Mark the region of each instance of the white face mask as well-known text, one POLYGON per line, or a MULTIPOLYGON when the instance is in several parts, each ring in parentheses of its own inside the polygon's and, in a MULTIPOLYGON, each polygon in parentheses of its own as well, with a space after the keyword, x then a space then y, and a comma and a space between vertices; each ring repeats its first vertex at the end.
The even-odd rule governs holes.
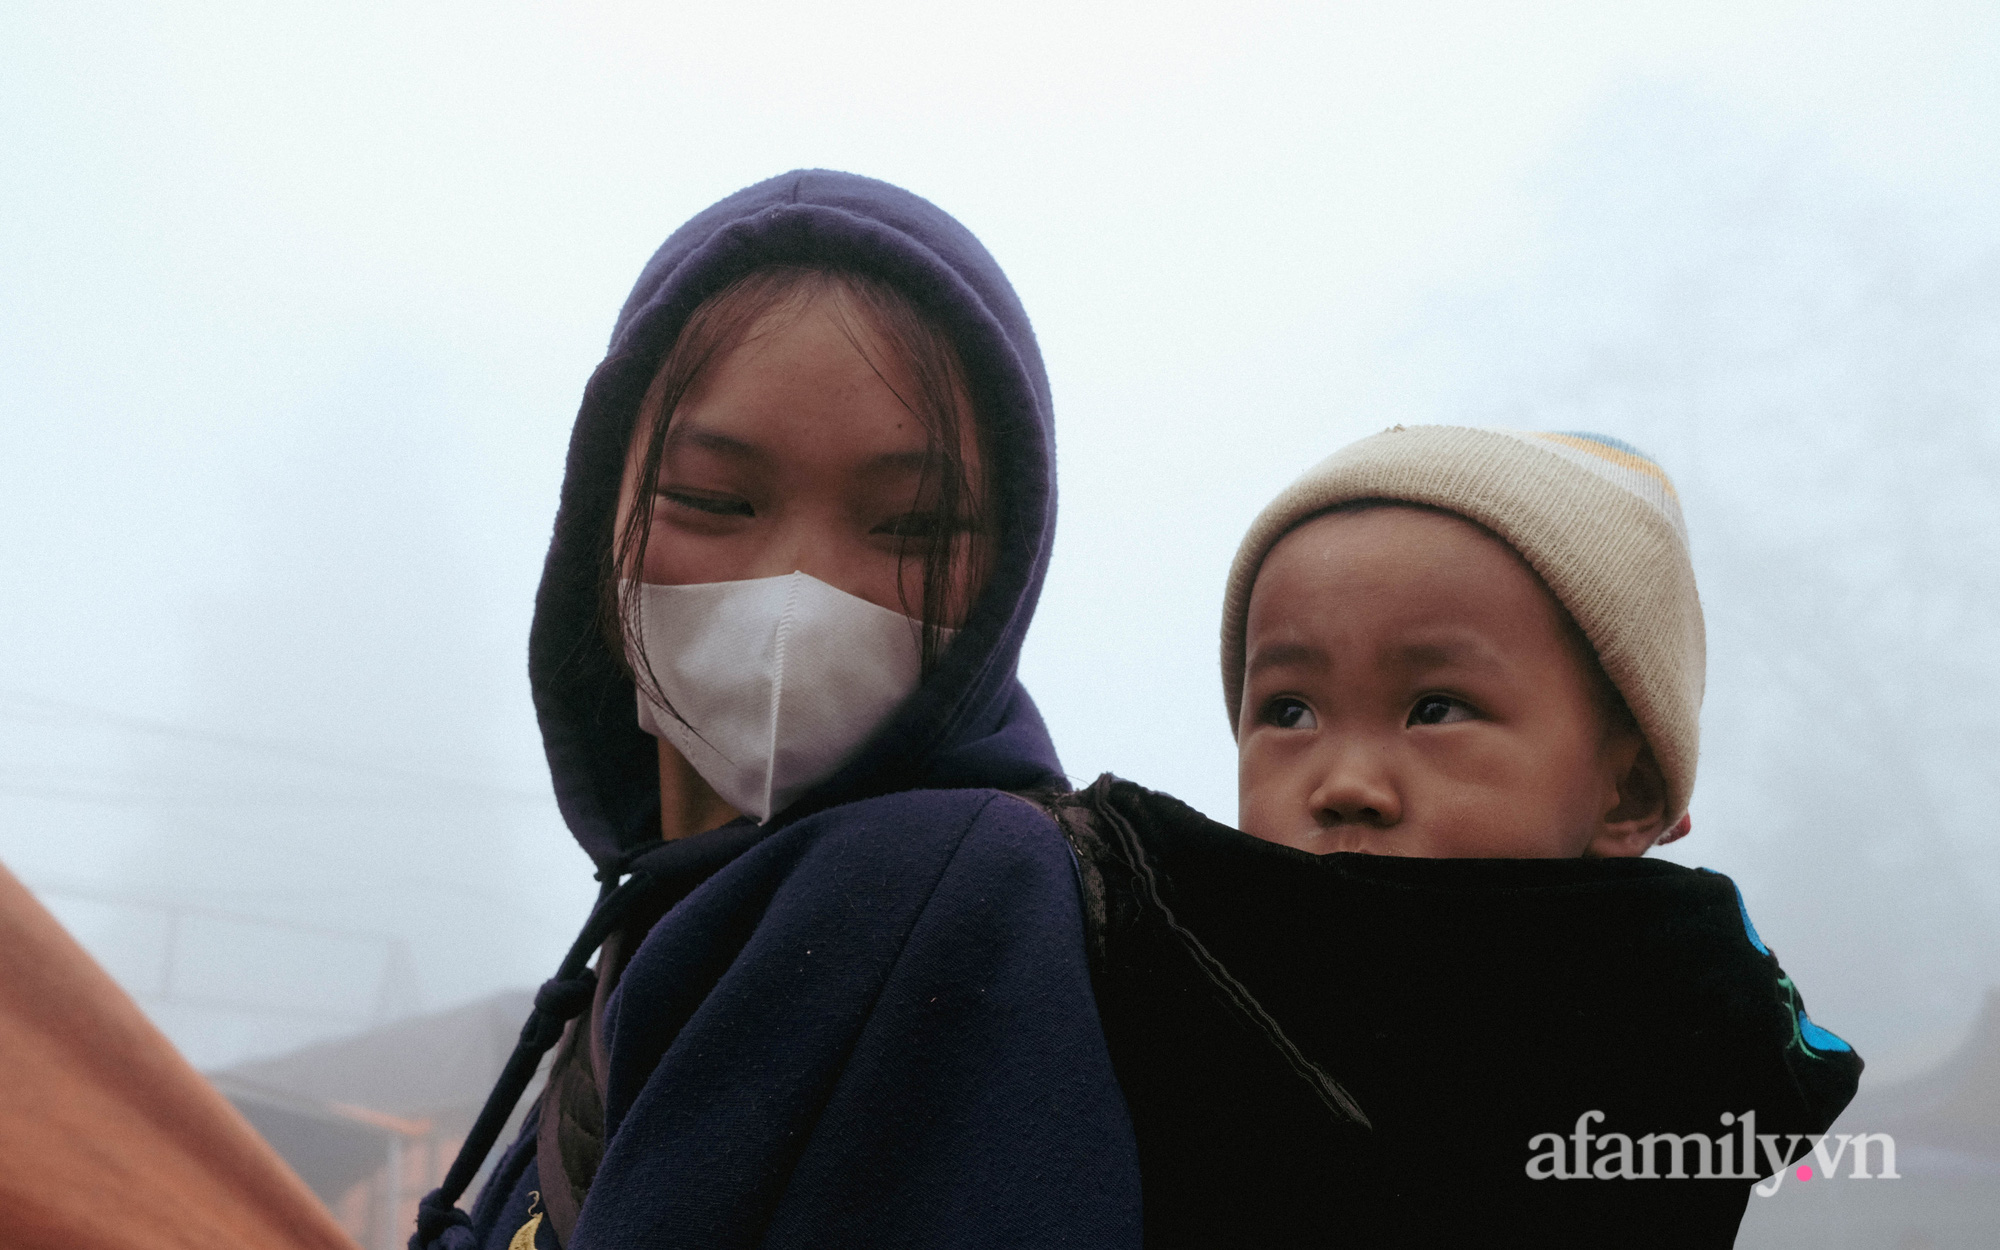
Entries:
POLYGON ((728 805, 763 822, 843 766, 920 683, 921 623, 861 599, 801 572, 777 577, 701 585, 639 585, 638 719, 642 729, 672 744, 728 805), (657 703, 644 676, 648 668, 674 711, 657 703))

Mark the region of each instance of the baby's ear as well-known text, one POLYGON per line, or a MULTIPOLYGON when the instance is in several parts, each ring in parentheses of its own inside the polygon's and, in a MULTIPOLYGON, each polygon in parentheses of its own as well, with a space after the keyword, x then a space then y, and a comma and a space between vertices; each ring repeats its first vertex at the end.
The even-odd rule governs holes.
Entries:
POLYGON ((1611 756, 1617 800, 1603 816, 1601 826, 1584 853, 1589 857, 1639 857, 1658 842, 1667 829, 1666 795, 1663 775, 1644 736, 1635 734, 1613 746, 1611 756))

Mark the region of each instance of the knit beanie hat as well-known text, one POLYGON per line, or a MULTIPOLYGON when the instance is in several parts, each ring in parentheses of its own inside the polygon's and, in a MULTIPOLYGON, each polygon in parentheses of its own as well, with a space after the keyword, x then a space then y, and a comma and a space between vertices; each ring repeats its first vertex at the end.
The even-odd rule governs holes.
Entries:
POLYGON ((1705 682, 1705 633, 1680 505, 1668 475, 1651 458, 1619 440, 1588 433, 1534 433, 1447 426, 1396 427, 1341 449, 1303 475, 1261 512, 1238 549, 1226 588, 1222 634, 1222 676, 1232 731, 1237 727, 1245 673, 1245 634, 1252 587, 1265 556, 1286 533, 1317 514, 1352 501, 1375 499, 1426 505, 1465 517, 1492 532, 1517 550, 1572 616, 1631 711, 1663 772, 1670 826, 1685 814, 1696 777, 1699 711, 1705 682))

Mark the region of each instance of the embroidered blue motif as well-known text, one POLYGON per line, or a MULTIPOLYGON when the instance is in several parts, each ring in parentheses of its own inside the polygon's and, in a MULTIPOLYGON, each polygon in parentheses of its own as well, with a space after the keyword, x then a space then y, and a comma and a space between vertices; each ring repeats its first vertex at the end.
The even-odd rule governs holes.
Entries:
MULTIPOLYGON (((1788 1006, 1794 1018, 1794 1035, 1791 1043, 1811 1057, 1813 1051, 1832 1052, 1849 1052, 1853 1048, 1844 1039, 1814 1023, 1798 1005, 1796 987, 1789 977, 1781 977, 1777 985, 1786 992, 1788 1006)), ((1746 937, 1761 955, 1770 956, 1771 952, 1759 935, 1750 917, 1740 889, 1732 883, 1746 937)), ((1699 869, 1705 873, 1713 870, 1699 869)))
POLYGON ((1851 1046, 1843 1039, 1811 1021, 1803 1012, 1798 1012, 1798 1021, 1803 1041, 1812 1048, 1823 1051, 1842 1052, 1851 1051, 1851 1046))
POLYGON ((1740 888, 1736 888, 1736 896, 1743 925, 1748 939, 1758 952, 1768 956, 1771 952, 1761 939, 1749 915, 1746 904, 1741 893, 1740 888))

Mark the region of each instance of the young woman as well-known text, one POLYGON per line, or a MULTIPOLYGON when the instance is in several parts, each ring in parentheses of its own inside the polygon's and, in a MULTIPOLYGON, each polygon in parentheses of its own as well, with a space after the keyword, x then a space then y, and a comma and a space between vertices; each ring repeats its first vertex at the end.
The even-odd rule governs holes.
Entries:
POLYGON ((605 885, 599 906, 525 1028, 521 1046, 444 1187, 426 1199, 413 1247, 1138 1245, 1137 1154, 1091 996, 1076 866, 1062 834, 1042 810, 1007 793, 1061 784, 1052 744, 1014 669, 1051 549, 1054 503, 1049 389, 1024 311, 991 257, 960 224, 918 197, 862 177, 808 170, 774 178, 724 199, 672 235, 642 273, 581 404, 531 637, 531 680, 560 807, 605 885), (543 1052, 561 1035, 545 1092, 467 1217, 455 1205, 543 1052))

